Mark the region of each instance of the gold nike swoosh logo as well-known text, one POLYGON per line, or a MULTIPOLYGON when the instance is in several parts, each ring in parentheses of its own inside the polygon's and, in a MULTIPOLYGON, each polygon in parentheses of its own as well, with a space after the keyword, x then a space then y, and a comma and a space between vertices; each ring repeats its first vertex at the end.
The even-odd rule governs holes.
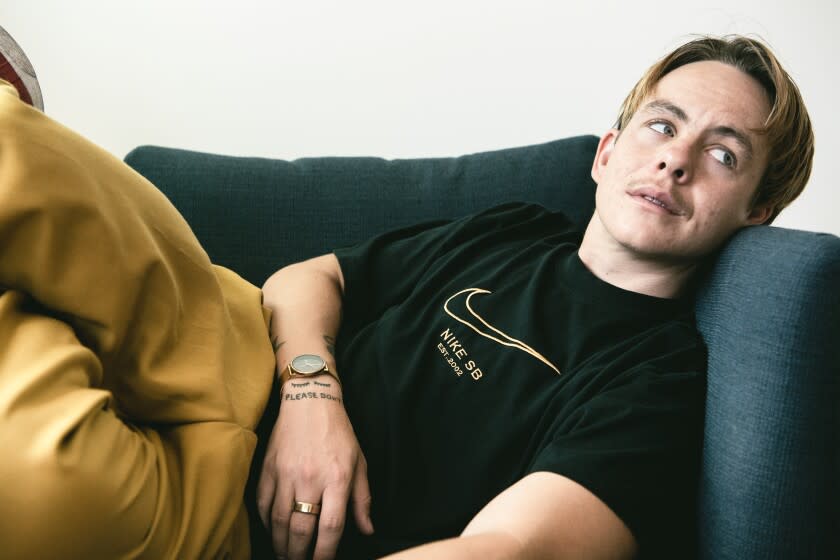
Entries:
POLYGON ((445 312, 451 317, 457 321, 469 327, 477 333, 482 336, 505 346, 512 347, 527 353, 547 365, 559 375, 561 374, 560 370, 541 354, 525 343, 508 335, 490 324, 477 313, 473 309, 470 304, 470 300, 477 294, 489 294, 493 292, 479 288, 468 288, 458 292, 446 300, 443 307, 445 312), (454 299, 465 294, 467 294, 464 300, 464 304, 469 313, 483 325, 483 328, 478 326, 467 320, 455 314, 449 307, 450 302, 454 299))

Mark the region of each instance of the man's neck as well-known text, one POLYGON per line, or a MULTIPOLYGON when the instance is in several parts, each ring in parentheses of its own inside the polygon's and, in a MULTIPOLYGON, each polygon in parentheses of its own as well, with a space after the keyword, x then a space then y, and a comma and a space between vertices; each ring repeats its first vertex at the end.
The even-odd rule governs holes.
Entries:
POLYGON ((579 252, 579 257, 586 267, 599 279, 625 290, 661 298, 674 298, 679 297, 691 278, 697 267, 697 263, 669 261, 644 256, 620 244, 605 230, 596 213, 591 220, 586 230, 579 252))

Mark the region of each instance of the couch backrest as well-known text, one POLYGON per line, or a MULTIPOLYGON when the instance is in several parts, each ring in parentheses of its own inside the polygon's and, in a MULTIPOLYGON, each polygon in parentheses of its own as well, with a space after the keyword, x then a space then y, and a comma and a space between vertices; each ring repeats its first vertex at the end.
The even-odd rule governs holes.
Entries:
POLYGON ((126 156, 126 162, 155 184, 183 214, 214 263, 230 268, 258 286, 279 267, 360 241, 381 232, 422 221, 458 217, 507 201, 537 202, 550 208, 563 209, 583 230, 594 209, 594 185, 588 172, 598 139, 594 136, 581 136, 537 145, 449 158, 388 160, 366 157, 305 158, 292 161, 224 156, 150 146, 138 147, 126 156))

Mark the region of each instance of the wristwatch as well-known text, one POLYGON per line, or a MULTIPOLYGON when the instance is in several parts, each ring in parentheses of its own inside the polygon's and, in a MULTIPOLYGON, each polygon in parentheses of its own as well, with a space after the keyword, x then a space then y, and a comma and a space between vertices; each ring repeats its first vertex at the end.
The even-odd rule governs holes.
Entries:
POLYGON ((293 358, 289 364, 280 372, 281 382, 281 386, 291 379, 309 377, 325 373, 331 375, 340 385, 341 383, 336 373, 330 370, 324 359, 317 355, 311 354, 304 354, 293 358))

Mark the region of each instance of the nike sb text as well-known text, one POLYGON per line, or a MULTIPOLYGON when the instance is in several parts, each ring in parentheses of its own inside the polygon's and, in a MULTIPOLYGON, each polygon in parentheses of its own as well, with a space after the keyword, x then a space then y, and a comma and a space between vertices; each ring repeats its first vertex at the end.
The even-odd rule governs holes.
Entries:
POLYGON ((453 332, 448 328, 439 335, 445 342, 438 344, 438 350, 443 354, 453 371, 459 376, 465 371, 470 373, 471 377, 475 380, 479 380, 483 375, 482 370, 476 366, 475 360, 470 360, 465 363, 463 361, 469 354, 468 352, 458 340, 453 332), (459 362, 449 356, 449 349, 462 362, 459 362))

